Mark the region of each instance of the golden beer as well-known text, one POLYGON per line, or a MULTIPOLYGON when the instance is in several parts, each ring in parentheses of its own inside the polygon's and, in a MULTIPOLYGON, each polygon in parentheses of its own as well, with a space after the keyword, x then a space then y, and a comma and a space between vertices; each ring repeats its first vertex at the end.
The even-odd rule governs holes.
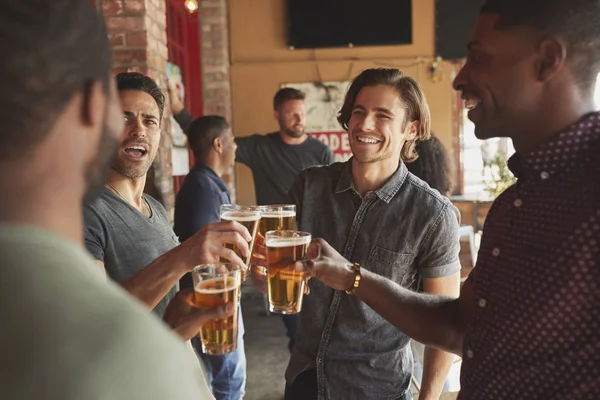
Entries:
POLYGON ((269 308, 271 312, 285 314, 295 314, 301 311, 305 282, 305 274, 295 270, 295 262, 306 259, 312 235, 306 232, 286 231, 271 231, 266 234, 267 260, 268 286, 269 308))
MULTIPOLYGON (((264 245, 266 233, 270 231, 295 230, 296 228, 296 212, 295 205, 273 205, 269 206, 264 206, 265 210, 262 211, 257 236, 260 237, 258 241, 264 245)), ((261 260, 265 260, 265 256, 259 252, 254 251, 254 258, 261 260)), ((267 273, 261 267, 260 269, 261 273, 267 273)))
POLYGON ((195 305, 200 308, 214 308, 232 304, 234 308, 233 315, 224 319, 216 319, 210 320, 203 325, 200 331, 200 336, 203 353, 211 355, 222 355, 235 351, 237 347, 238 331, 238 314, 240 279, 240 271, 238 266, 223 263, 206 265, 196 267, 193 274, 194 280, 195 305))
MULTIPOLYGON (((253 238, 249 244, 249 253, 246 258, 239 249, 231 243, 225 243, 224 247, 231 249, 242 259, 247 266, 249 266, 255 241, 261 214, 260 210, 256 207, 243 206, 237 205, 221 205, 220 217, 221 221, 236 221, 246 227, 253 238)), ((247 278, 247 271, 242 271, 242 279, 244 282, 247 278)), ((227 260, 221 258, 221 261, 226 262, 227 260)))

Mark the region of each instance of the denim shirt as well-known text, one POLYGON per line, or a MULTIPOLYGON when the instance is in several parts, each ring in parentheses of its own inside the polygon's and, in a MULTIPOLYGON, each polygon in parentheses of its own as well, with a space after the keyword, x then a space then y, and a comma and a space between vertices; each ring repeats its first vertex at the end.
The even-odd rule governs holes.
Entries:
MULTIPOLYGON (((403 163, 382 187, 361 197, 353 186, 351 160, 344 163, 337 163, 327 167, 313 167, 300 174, 290 193, 291 202, 297 204, 297 219, 299 228, 325 240, 350 261, 360 263, 362 268, 386 277, 407 288, 419 290, 422 278, 444 277, 459 272, 459 213, 449 200, 410 173, 403 163)), ((377 400, 396 399, 404 394, 409 387, 413 366, 408 337, 379 315, 357 297, 332 289, 315 279, 310 279, 311 293, 304 298, 296 342, 286 374, 286 380, 291 383, 302 371, 317 368, 318 400, 377 400)))

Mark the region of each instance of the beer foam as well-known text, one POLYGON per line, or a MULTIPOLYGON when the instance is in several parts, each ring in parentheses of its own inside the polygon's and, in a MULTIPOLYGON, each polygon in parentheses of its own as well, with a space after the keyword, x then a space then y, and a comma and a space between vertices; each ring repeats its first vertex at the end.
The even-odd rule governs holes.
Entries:
POLYGON ((260 220, 261 214, 257 212, 247 211, 227 211, 221 215, 221 219, 223 220, 243 222, 250 222, 260 220))
POLYGON ((301 236, 303 237, 277 238, 268 238, 266 242, 266 247, 290 247, 300 245, 305 245, 311 242, 311 236, 301 236))
POLYGON ((233 277, 225 279, 227 280, 227 287, 223 288, 205 288, 205 286, 210 286, 216 284, 214 283, 222 284, 224 278, 214 278, 203 280, 196 284, 194 290, 199 293, 208 294, 215 294, 224 293, 232 290, 236 288, 236 281, 233 277))
POLYGON ((281 211, 268 211, 262 212, 262 217, 267 218, 278 218, 293 217, 297 216, 295 211, 287 210, 283 210, 281 211))

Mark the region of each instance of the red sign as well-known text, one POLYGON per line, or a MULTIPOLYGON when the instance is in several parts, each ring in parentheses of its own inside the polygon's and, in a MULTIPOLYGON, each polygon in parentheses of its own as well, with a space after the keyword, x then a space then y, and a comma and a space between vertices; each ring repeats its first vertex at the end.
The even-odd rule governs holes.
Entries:
POLYGON ((343 131, 336 132, 315 132, 311 133, 311 135, 321 141, 329 147, 330 147, 333 153, 336 162, 340 162, 347 161, 352 155, 347 132, 343 131))

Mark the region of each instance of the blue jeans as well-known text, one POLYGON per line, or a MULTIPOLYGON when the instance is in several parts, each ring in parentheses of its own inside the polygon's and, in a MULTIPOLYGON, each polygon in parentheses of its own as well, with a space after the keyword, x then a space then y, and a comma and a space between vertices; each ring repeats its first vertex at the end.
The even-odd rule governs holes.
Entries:
POLYGON ((238 342, 236 351, 222 356, 203 354, 200 339, 196 337, 192 339, 192 344, 196 351, 199 357, 203 362, 208 375, 208 379, 213 394, 217 400, 242 400, 245 394, 246 374, 246 361, 243 337, 245 331, 241 312, 241 308, 239 312, 238 333, 238 342))

